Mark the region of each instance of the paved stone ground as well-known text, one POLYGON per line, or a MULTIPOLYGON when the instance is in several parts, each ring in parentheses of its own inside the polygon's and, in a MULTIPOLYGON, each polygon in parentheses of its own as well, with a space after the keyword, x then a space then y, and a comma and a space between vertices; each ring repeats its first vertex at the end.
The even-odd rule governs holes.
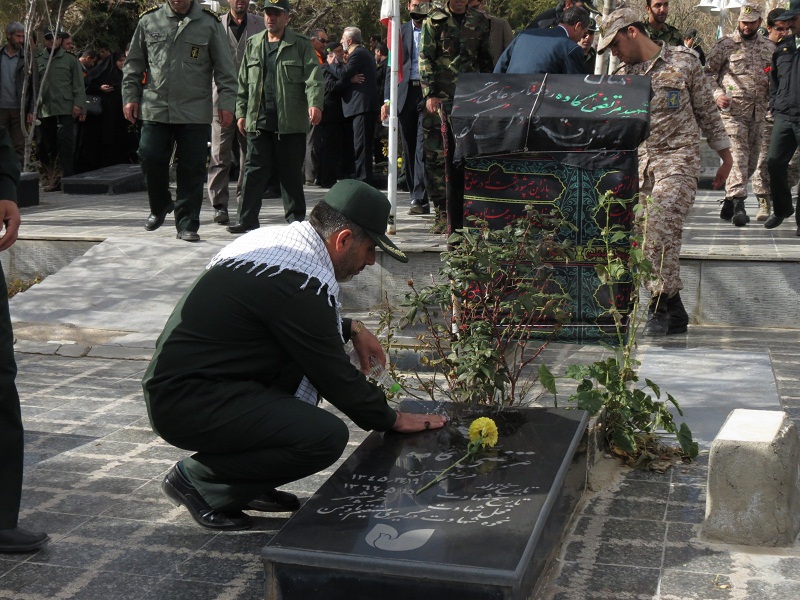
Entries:
MULTIPOLYGON (((18 379, 26 428, 26 471, 21 524, 50 532, 52 542, 36 554, 0 555, 0 598, 165 599, 262 598, 264 579, 258 552, 290 515, 261 516, 254 531, 216 534, 197 527, 184 510, 173 507, 160 495, 159 482, 169 467, 186 453, 165 444, 149 429, 139 383, 159 331, 177 298, 214 252, 233 236, 211 223, 211 211, 206 207, 200 232, 204 242, 194 245, 174 239, 171 218, 158 232, 148 233, 141 228, 147 212, 144 196, 84 197, 44 194, 42 206, 23 210, 23 244, 68 239, 105 246, 11 301, 17 336, 18 379)), ((800 547, 766 550, 704 543, 697 537, 705 502, 706 458, 661 475, 618 469, 616 481, 600 492, 588 493, 541 596, 551 598, 800 598, 800 547)), ((800 379, 796 367, 800 354, 798 329, 695 327, 687 335, 643 344, 642 348, 683 348, 768 353, 781 403, 795 421, 800 421, 800 379)), ((684 248, 687 258, 734 255, 741 260, 779 261, 800 260, 800 244, 787 224, 770 233, 756 224, 738 230, 716 218, 718 193, 701 195, 692 214, 684 248)), ((428 219, 407 216, 398 210, 398 246, 436 252, 444 238, 426 235, 428 219)), ((545 360, 556 367, 577 360, 591 360, 597 349, 558 345, 548 349, 545 360)), ((285 488, 309 498, 334 468, 285 488)), ((265 222, 280 222, 275 201, 266 203, 265 222)), ((351 449, 366 435, 351 426, 351 449)), ((796 312, 797 302, 788 302, 783 310, 796 312)), ((310 206, 320 193, 309 189, 310 206)), ((400 195, 401 208, 408 196, 400 195)))

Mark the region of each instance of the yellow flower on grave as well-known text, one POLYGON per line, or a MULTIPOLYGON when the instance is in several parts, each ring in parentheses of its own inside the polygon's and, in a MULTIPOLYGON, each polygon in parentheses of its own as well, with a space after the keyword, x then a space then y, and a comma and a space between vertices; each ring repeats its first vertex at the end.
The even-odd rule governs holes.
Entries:
POLYGON ((444 470, 431 481, 416 491, 415 494, 419 494, 443 479, 445 475, 468 459, 475 456, 482 448, 489 447, 494 447, 498 441, 498 432, 496 424, 492 419, 485 417, 481 417, 474 420, 469 427, 469 441, 466 454, 444 470))
POLYGON ((485 417, 481 417, 474 420, 469 427, 469 438, 472 443, 479 441, 483 447, 494 447, 498 441, 498 430, 496 424, 491 418, 485 417))

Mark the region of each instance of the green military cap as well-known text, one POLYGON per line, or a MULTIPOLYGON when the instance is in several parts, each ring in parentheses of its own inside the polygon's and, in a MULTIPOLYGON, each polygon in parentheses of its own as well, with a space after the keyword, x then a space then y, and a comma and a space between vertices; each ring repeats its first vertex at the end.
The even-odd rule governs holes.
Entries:
POLYGON ((281 10, 285 12, 290 12, 291 8, 288 0, 264 0, 264 10, 271 9, 277 9, 281 10))
POLYGON ((338 182, 327 192, 324 198, 325 203, 351 221, 362 228, 377 245, 392 257, 401 262, 408 262, 408 257, 391 242, 386 235, 386 230, 391 207, 389 200, 384 194, 366 183, 357 180, 347 179, 338 182))

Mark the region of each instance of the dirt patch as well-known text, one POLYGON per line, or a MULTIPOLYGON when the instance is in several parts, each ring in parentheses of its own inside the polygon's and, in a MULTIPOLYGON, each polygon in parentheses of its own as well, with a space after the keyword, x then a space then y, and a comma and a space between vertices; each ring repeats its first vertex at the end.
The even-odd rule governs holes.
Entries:
POLYGON ((86 346, 92 346, 105 344, 115 339, 133 333, 129 331, 85 328, 67 324, 61 325, 30 323, 13 323, 14 336, 20 340, 44 342, 55 341, 73 342, 86 346))

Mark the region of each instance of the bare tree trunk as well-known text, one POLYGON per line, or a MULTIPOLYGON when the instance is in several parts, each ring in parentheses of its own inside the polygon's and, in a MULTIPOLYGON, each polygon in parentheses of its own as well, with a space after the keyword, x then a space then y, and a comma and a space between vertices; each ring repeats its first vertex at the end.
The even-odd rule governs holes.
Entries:
MULTIPOLYGON (((25 29, 25 44, 23 54, 25 62, 25 75, 23 83, 22 102, 20 109, 21 126, 25 137, 23 172, 29 169, 31 148, 45 81, 49 73, 53 54, 49 54, 45 71, 40 80, 38 80, 38 64, 35 46, 31 46, 32 35, 36 26, 40 21, 37 6, 41 0, 27 0, 26 4, 25 29), (33 86, 35 100, 33 106, 31 123, 27 123, 27 91, 29 86, 33 86)), ((63 4, 63 0, 59 0, 55 23, 52 20, 51 13, 45 1, 44 5, 47 10, 43 11, 47 18, 50 30, 57 32, 60 26, 63 4)))

